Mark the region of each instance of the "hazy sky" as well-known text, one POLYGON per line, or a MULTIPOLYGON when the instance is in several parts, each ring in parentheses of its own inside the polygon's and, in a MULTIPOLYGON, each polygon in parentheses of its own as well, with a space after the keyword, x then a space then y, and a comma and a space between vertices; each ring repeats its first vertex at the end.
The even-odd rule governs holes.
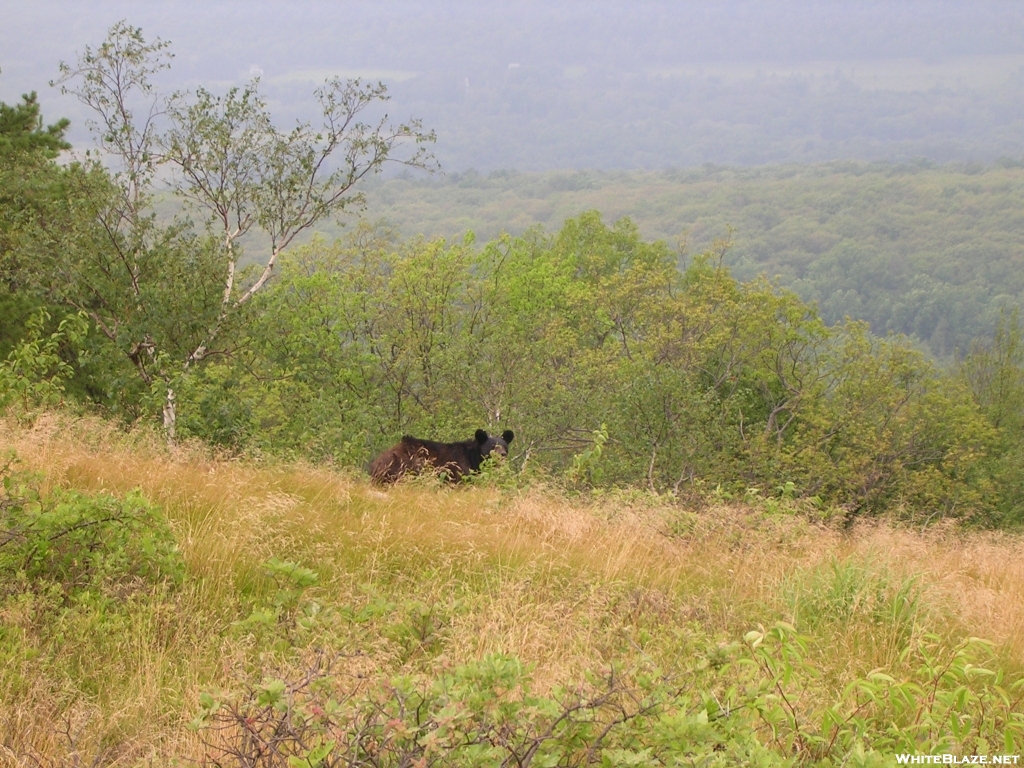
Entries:
POLYGON ((946 160, 991 145, 995 153, 1015 152, 1024 139, 1006 82, 1024 77, 1024 4, 1015 0, 795 2, 624 2, 536 0, 489 2, 71 2, 0 0, 0 100, 10 103, 26 91, 39 90, 46 117, 70 116, 73 142, 86 142, 82 109, 47 87, 61 60, 71 60, 87 44, 98 45, 110 25, 121 18, 142 28, 147 37, 172 40, 176 60, 167 80, 168 89, 203 85, 215 89, 244 82, 259 70, 276 114, 305 118, 311 86, 331 73, 383 78, 392 89, 399 115, 416 114, 439 131, 439 153, 457 167, 513 166, 525 169, 556 164, 619 167, 640 164, 685 164, 702 161, 750 162, 854 156, 923 154, 946 160), (906 115, 896 102, 864 93, 924 93, 937 88, 977 92, 985 103, 987 132, 961 135, 947 124, 950 114, 969 109, 970 100, 946 104, 933 116, 925 99, 906 115), (823 126, 836 107, 816 94, 832 88, 830 77, 862 92, 853 114, 877 113, 877 121, 865 127, 823 126), (764 91, 755 81, 771 76, 770 98, 756 110, 743 112, 743 103, 764 91), (662 135, 696 130, 680 147, 652 148, 662 135), (559 110, 577 101, 591 117, 559 110), (914 122, 915 130, 899 132, 900 122, 914 122), (797 149, 806 137, 809 149, 797 149))

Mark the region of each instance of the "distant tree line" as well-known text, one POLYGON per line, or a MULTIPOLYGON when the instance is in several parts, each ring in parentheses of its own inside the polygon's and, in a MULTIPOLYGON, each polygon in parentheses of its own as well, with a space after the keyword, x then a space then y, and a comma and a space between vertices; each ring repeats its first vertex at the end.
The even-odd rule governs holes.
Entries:
POLYGON ((725 260, 737 279, 750 280, 764 274, 817 305, 823 319, 832 326, 848 317, 868 321, 874 334, 901 333, 916 339, 936 358, 946 363, 967 352, 973 339, 991 336, 1001 312, 1024 307, 1024 249, 1018 235, 1024 226, 1019 197, 1024 185, 1024 166, 1008 159, 996 164, 842 163, 745 168, 712 166, 656 172, 461 173, 435 179, 397 178, 374 181, 367 216, 386 219, 404 235, 459 236, 468 229, 487 239, 505 230, 518 235, 540 222, 550 229, 588 209, 600 210, 610 220, 630 216, 645 238, 687 243, 688 250, 699 253, 730 232, 733 244, 725 260))

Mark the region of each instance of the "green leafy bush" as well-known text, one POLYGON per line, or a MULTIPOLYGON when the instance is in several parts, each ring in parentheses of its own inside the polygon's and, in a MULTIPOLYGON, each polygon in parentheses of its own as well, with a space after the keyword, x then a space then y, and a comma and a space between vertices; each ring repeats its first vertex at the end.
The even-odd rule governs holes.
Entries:
POLYGON ((88 591, 117 594, 158 583, 179 584, 184 577, 184 564, 169 526, 160 509, 149 502, 136 490, 121 500, 107 494, 85 494, 71 490, 58 490, 47 496, 40 494, 25 475, 12 472, 9 463, 3 472, 3 492, 0 498, 0 591, 51 590, 55 587, 67 598, 88 591))
POLYGON ((248 633, 266 636, 276 640, 276 646, 282 649, 289 648, 299 635, 308 633, 317 627, 324 606, 307 596, 307 590, 319 584, 319 576, 315 571, 292 562, 273 557, 263 563, 263 570, 274 582, 276 588, 269 600, 257 604, 246 619, 236 622, 235 626, 248 633))
POLYGON ((887 512, 922 522, 947 516, 993 523, 992 473, 983 472, 985 458, 1000 448, 995 431, 964 385, 938 370, 904 338, 874 338, 863 322, 827 327, 814 307, 763 279, 741 284, 723 266, 727 242, 693 259, 684 270, 664 243, 646 243, 627 219, 607 227, 596 212, 587 212, 552 235, 504 236, 477 249, 472 242, 415 241, 398 246, 383 232, 363 226, 347 243, 315 242, 282 261, 279 281, 254 301, 246 358, 218 363, 179 387, 182 427, 207 440, 262 451, 361 464, 404 434, 458 440, 482 426, 516 430, 509 467, 539 467, 575 486, 646 486, 651 492, 681 495, 709 486, 739 495, 749 488, 785 488, 786 502, 802 500, 851 515, 887 512))
POLYGON ((405 676, 380 687, 361 689, 332 671, 322 656, 293 680, 272 678, 218 695, 204 693, 194 725, 209 746, 208 763, 256 766, 527 766, 838 765, 885 765, 896 754, 1019 752, 1024 745, 1024 680, 1012 680, 983 666, 991 657, 989 643, 973 638, 951 648, 933 634, 914 638, 905 647, 901 661, 912 672, 902 679, 878 669, 849 683, 838 695, 830 694, 820 682, 820 673, 808 657, 808 641, 786 623, 748 632, 743 641, 720 648, 678 675, 668 676, 657 670, 635 670, 628 675, 615 668, 543 695, 534 692, 529 669, 513 657, 495 654, 435 676, 405 676))
POLYGON ((45 327, 52 317, 44 310, 39 310, 30 317, 26 324, 27 336, 0 363, 0 409, 16 403, 23 411, 33 407, 58 405, 62 402, 67 380, 73 375, 74 369, 61 354, 66 347, 77 345, 87 333, 87 323, 81 315, 72 315, 61 321, 56 331, 46 334, 45 327))

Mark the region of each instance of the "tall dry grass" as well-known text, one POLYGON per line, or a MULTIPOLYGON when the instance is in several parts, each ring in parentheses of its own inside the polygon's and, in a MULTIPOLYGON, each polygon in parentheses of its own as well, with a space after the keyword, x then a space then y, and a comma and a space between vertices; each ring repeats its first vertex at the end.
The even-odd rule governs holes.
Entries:
MULTIPOLYGON (((380 491, 358 474, 307 465, 232 460, 192 445, 169 451, 155 434, 122 432, 104 421, 49 414, 28 427, 0 420, 0 450, 16 450, 23 468, 40 473, 42 488, 64 487, 121 495, 136 487, 165 508, 190 574, 180 593, 134 609, 110 638, 89 637, 96 627, 78 627, 79 636, 54 650, 63 679, 48 677, 27 661, 0 676, 19 696, 0 715, 7 742, 35 755, 102 754, 105 761, 124 764, 200 754, 199 737, 185 729, 201 689, 230 684, 233 674, 289 663, 286 655, 236 629, 253 603, 274 590, 261 566, 270 556, 291 560, 319 571, 321 582, 311 593, 323 604, 353 612, 380 603, 380 613, 358 624, 338 618, 304 643, 349 650, 349 672, 369 675, 435 668, 502 650, 535 665, 536 686, 543 690, 610 662, 649 658, 663 666, 735 637, 756 624, 788 619, 812 636, 812 649, 838 688, 852 675, 895 664, 909 632, 937 631, 951 638, 979 635, 994 640, 1007 663, 1024 666, 1024 542, 1018 537, 943 529, 924 533, 871 522, 844 533, 795 515, 769 515, 756 507, 722 506, 695 511, 646 497, 571 498, 548 488, 509 493, 486 487, 450 488, 414 483, 380 491), (430 621, 430 642, 406 643, 403 627, 414 621, 430 621)), ((31 636, 34 619, 9 607, 1 621, 31 636)))

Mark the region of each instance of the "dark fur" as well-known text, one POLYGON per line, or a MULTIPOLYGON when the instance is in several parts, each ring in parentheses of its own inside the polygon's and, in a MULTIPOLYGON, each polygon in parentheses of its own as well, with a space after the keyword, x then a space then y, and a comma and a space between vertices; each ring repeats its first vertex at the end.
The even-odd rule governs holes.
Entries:
POLYGON ((486 430, 477 430, 474 439, 453 443, 445 443, 404 436, 398 444, 385 451, 370 464, 369 471, 374 483, 385 484, 394 483, 407 473, 415 474, 427 467, 446 473, 450 481, 457 482, 469 473, 478 471, 483 460, 492 453, 507 457, 508 445, 514 438, 514 433, 507 429, 500 437, 489 436, 486 430))

